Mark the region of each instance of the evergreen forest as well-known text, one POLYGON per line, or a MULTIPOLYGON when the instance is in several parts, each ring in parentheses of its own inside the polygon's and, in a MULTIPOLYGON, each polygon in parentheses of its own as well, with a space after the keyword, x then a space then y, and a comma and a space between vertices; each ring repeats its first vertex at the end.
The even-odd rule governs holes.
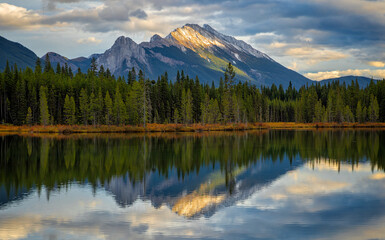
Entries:
POLYGON ((117 78, 102 66, 97 66, 94 59, 87 73, 82 73, 79 68, 75 73, 67 66, 52 66, 47 55, 44 64, 37 59, 35 69, 27 68, 21 71, 17 65, 11 66, 7 63, 5 70, 0 75, 0 120, 3 124, 22 125, 54 125, 58 124, 75 125, 146 125, 146 123, 177 123, 190 124, 194 123, 213 124, 259 122, 299 122, 303 123, 322 122, 385 122, 385 81, 373 81, 367 86, 359 86, 358 81, 353 81, 348 85, 337 82, 326 84, 315 83, 296 89, 291 83, 287 89, 275 85, 258 87, 249 83, 238 81, 233 67, 230 62, 218 84, 207 84, 196 76, 192 77, 178 71, 176 79, 169 79, 167 72, 155 79, 148 79, 143 71, 133 68, 126 76, 117 78))

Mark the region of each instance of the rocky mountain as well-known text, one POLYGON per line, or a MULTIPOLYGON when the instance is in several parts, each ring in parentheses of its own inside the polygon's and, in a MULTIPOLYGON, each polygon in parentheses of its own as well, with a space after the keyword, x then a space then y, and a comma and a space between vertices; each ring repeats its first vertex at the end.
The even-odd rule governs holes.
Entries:
MULTIPOLYGON (((133 67, 137 70, 142 69, 150 79, 156 79, 167 70, 170 81, 175 79, 177 70, 182 70, 191 77, 198 76, 202 82, 210 83, 214 80, 217 85, 223 74, 226 66, 230 61, 235 68, 237 75, 236 80, 247 81, 258 86, 264 85, 281 84, 286 88, 290 81, 297 87, 313 82, 300 74, 284 67, 265 54, 255 49, 245 42, 218 32, 208 25, 187 24, 184 26, 176 29, 163 38, 156 34, 147 42, 137 43, 128 37, 119 37, 110 49, 101 54, 93 54, 88 57, 82 57, 70 59, 53 52, 48 53, 52 65, 55 69, 58 62, 63 67, 66 63, 75 73, 79 67, 85 73, 91 65, 91 59, 95 58, 98 66, 103 65, 105 69, 109 68, 112 74, 116 76, 126 76, 133 67)), ((30 50, 18 43, 0 37, 0 70, 4 70, 7 59, 12 66, 15 62, 19 68, 34 67, 37 56, 30 50)), ((370 83, 370 78, 358 76, 347 76, 319 81, 322 85, 336 81, 348 84, 357 79, 360 85, 364 87, 370 83)), ((45 55, 41 59, 44 64, 45 55)))
POLYGON ((18 68, 34 67, 37 58, 36 54, 27 48, 20 44, 15 42, 10 41, 0 36, 0 71, 1 71, 5 70, 7 59, 11 67, 12 66, 17 63, 18 68))
POLYGON ((177 70, 182 70, 191 77, 199 76, 200 80, 204 82, 210 83, 214 80, 217 84, 229 61, 233 64, 237 73, 237 80, 246 81, 258 85, 282 84, 284 86, 288 86, 290 80, 296 86, 300 86, 311 81, 300 74, 286 68, 275 61, 265 54, 255 49, 243 41, 221 34, 208 25, 201 26, 194 24, 188 24, 184 26, 176 29, 167 36, 163 38, 158 35, 154 35, 149 42, 145 42, 138 44, 128 37, 119 37, 115 42, 111 48, 97 58, 97 64, 105 68, 109 68, 113 74, 126 76, 132 67, 144 70, 148 78, 156 79, 160 75, 167 71, 171 79, 175 77, 177 70))

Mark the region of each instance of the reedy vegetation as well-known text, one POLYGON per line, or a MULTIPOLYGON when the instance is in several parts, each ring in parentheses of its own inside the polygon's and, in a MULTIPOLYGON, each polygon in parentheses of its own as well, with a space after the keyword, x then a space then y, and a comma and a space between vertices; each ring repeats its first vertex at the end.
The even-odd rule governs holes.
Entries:
POLYGON ((128 78, 111 76, 110 71, 102 66, 98 69, 94 61, 88 73, 78 71, 75 75, 70 68, 57 66, 55 71, 51 66, 47 55, 43 70, 39 59, 34 70, 28 68, 22 71, 17 66, 11 67, 7 64, 6 69, 0 75, 0 122, 18 125, 47 124, 120 125, 144 125, 148 123, 237 123, 260 122, 369 122, 385 121, 385 81, 371 82, 366 88, 360 88, 357 81, 353 81, 349 86, 341 85, 337 82, 326 85, 316 84, 295 89, 291 84, 285 91, 282 86, 257 87, 248 83, 235 83, 236 78, 233 66, 229 63, 225 71, 224 79, 220 79, 219 86, 205 84, 201 84, 199 78, 191 78, 178 71, 176 79, 170 80, 166 72, 156 80, 147 79, 140 69, 137 75, 135 68, 129 71, 128 78))

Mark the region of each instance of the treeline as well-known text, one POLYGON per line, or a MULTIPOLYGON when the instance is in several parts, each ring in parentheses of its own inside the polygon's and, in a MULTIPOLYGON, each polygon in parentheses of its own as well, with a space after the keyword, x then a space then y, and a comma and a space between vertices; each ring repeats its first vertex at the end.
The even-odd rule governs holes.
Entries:
POLYGON ((132 69, 128 74, 127 78, 121 77, 116 78, 102 66, 98 69, 94 60, 88 73, 82 73, 79 68, 75 75, 67 66, 62 67, 58 64, 54 70, 47 55, 43 69, 38 58, 34 71, 29 68, 22 71, 16 65, 10 68, 9 63, 0 75, 0 122, 14 125, 33 124, 48 125, 52 124, 117 125, 129 124, 136 125, 144 125, 148 123, 203 123, 278 122, 385 122, 385 81, 372 81, 366 88, 361 88, 356 80, 347 85, 336 82, 327 85, 315 84, 295 89, 290 82, 288 89, 283 89, 283 85, 259 88, 248 83, 237 83, 233 66, 229 63, 223 77, 219 82, 219 86, 202 84, 198 77, 193 78, 178 71, 176 79, 169 79, 167 72, 155 80, 149 80, 141 70, 132 69))

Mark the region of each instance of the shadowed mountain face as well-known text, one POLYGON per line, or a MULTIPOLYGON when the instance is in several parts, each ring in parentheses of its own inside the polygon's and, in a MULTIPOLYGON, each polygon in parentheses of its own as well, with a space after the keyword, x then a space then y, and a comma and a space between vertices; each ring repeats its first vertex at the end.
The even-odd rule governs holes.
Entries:
POLYGON ((299 74, 282 66, 265 54, 256 50, 243 41, 238 40, 230 36, 223 35, 212 28, 208 25, 201 26, 194 24, 188 24, 173 31, 167 36, 163 38, 158 35, 154 35, 149 42, 145 42, 138 44, 128 37, 119 37, 111 48, 97 58, 97 63, 105 68, 109 68, 114 75, 127 75, 129 70, 133 67, 137 69, 143 69, 149 78, 153 79, 167 71, 172 78, 174 78, 177 70, 184 70, 185 73, 193 77, 198 75, 201 81, 209 83, 213 81, 218 84, 219 80, 223 75, 226 65, 230 62, 233 64, 237 73, 237 80, 246 81, 258 85, 270 85, 274 83, 277 85, 281 84, 286 87, 290 81, 297 86, 305 85, 310 80, 299 74))
POLYGON ((0 36, 0 71, 3 71, 5 69, 7 60, 12 68, 16 63, 18 68, 20 68, 24 69, 27 67, 34 67, 37 58, 36 54, 27 48, 20 44, 15 42, 10 41, 0 36))

